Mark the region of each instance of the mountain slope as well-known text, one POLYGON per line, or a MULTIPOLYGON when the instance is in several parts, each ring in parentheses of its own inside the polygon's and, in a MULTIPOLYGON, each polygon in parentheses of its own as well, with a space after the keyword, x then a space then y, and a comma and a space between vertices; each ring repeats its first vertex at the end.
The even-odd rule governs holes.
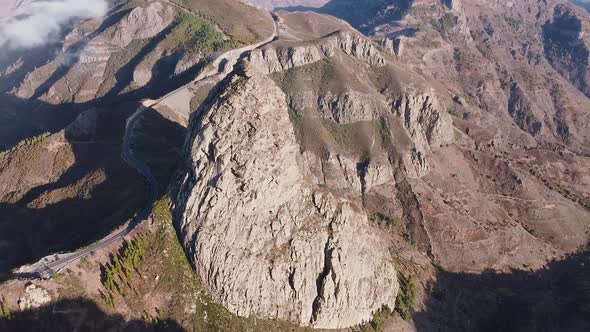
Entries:
MULTIPOLYGON (((524 269, 536 270, 583 247, 588 241, 587 183, 579 185, 589 161, 584 154, 583 136, 573 135, 567 142, 554 133, 536 132, 538 125, 529 116, 529 91, 515 80, 507 88, 485 75, 501 75, 476 48, 449 46, 472 38, 457 26, 447 35, 439 34, 439 50, 412 46, 436 31, 433 27, 408 39, 402 56, 388 52, 343 23, 321 14, 280 12, 280 39, 253 52, 231 80, 219 85, 216 93, 192 117, 181 176, 182 184, 176 188, 176 206, 181 234, 196 269, 215 299, 237 314, 286 319, 319 327, 342 327, 369 318, 354 306, 364 299, 352 297, 356 282, 342 279, 359 277, 338 267, 359 263, 358 255, 347 247, 349 240, 342 240, 341 230, 351 226, 359 237, 366 232, 381 239, 366 249, 376 254, 390 251, 397 270, 410 275, 428 275, 433 270, 416 262, 429 260, 452 272, 524 269), (335 199, 343 216, 350 216, 347 206, 355 204, 353 217, 326 226, 321 218, 314 222, 314 236, 307 235, 308 226, 301 213, 311 216, 318 211, 327 221, 344 218, 324 210, 335 199), (316 246, 315 236, 322 236, 326 231, 337 239, 306 253, 306 268, 300 268, 300 237, 305 236, 308 246, 316 246), (317 277, 319 301, 306 301, 306 285, 317 277), (317 209, 309 208, 290 190, 314 197, 317 209), (457 65, 437 68, 436 55, 457 65), (293 129, 273 126, 283 122, 288 113, 293 129), (479 85, 480 93, 469 98, 465 90, 479 85), (281 151, 293 145, 292 129, 299 153, 281 151), (259 105, 260 113, 250 111, 251 104, 259 105), (258 77, 262 74, 270 75, 274 83, 258 77), (350 320, 335 319, 343 311, 350 320), (272 298, 264 291, 268 289, 277 290, 272 298), (334 312, 333 304, 346 304, 334 312), (566 173, 555 172, 568 164, 566 173), (506 90, 505 107, 500 104, 506 90), (315 262, 325 260, 324 269, 315 262), (415 58, 413 53, 430 52, 415 58), (277 84, 284 94, 274 92, 277 84), (254 148, 239 148, 243 143, 254 148), (340 252, 334 262, 334 251, 340 252)), ((369 294, 387 279, 385 274, 363 282, 369 294)), ((375 262, 364 259, 360 270, 374 271, 375 262)), ((410 15, 431 13, 413 6, 410 15)), ((381 291, 395 295, 395 285, 381 291)), ((439 9, 454 16, 445 5, 439 9)), ((562 84, 570 84, 561 78, 554 78, 562 84)))
MULTIPOLYGON (((70 69, 59 69, 67 54, 49 55, 39 48, 28 55, 45 54, 47 70, 13 62, 5 70, 8 115, 15 105, 40 105, 57 130, 84 109, 101 106, 82 113, 66 129, 25 141, 0 156, 0 203, 3 249, 46 253, 68 248, 59 236, 64 231, 80 246, 124 220, 141 200, 142 184, 119 159, 121 131, 126 117, 138 107, 122 101, 157 97, 182 86, 147 112, 138 123, 134 152, 151 167, 163 189, 169 184, 174 225, 186 255, 211 299, 228 310, 250 329, 250 319, 288 320, 305 328, 344 328, 357 325, 362 330, 510 330, 583 330, 589 326, 587 263, 590 230, 590 128, 588 87, 589 13, 563 0, 506 2, 429 0, 331 1, 311 12, 275 11, 278 37, 250 51, 232 53, 238 62, 227 77, 224 72, 187 85, 220 50, 259 40, 263 30, 272 29, 268 15, 232 1, 122 2, 106 20, 76 23, 66 37, 83 50, 70 69), (75 82, 93 83, 84 69, 96 62, 107 64, 95 87, 81 88, 75 82), (113 26, 94 36, 85 29, 106 23, 113 26), (12 221, 21 218, 26 227, 44 225, 30 234, 12 221), (42 83, 28 78, 58 76, 56 82, 42 83), (76 216, 82 213, 94 228, 79 222, 76 216), (251 11, 255 17, 246 21, 241 13, 251 11), (100 37, 101 52, 91 53, 97 42, 100 37), (58 108, 70 112, 58 119, 58 108), (56 217, 63 208, 64 220, 56 217)), ((208 297, 157 286, 170 280, 168 248, 149 255, 151 266, 136 265, 137 281, 115 276, 120 289, 109 284, 109 273, 92 269, 92 280, 103 280, 102 286, 81 286, 105 306, 113 300, 126 302, 118 309, 128 317, 162 312, 132 302, 143 300, 172 310, 184 325, 196 328, 221 328, 231 314, 211 308, 208 297)), ((146 232, 158 234, 158 223, 144 223, 146 232)), ((210 65, 204 72, 216 74, 221 69, 210 65)), ((3 258, 6 268, 19 263, 3 258)), ((306 5, 310 3, 290 1, 288 5, 306 5)))
MULTIPOLYGON (((116 1, 106 17, 74 22, 65 32, 63 41, 29 50, 11 49, 2 56, 4 70, 0 80, 2 105, 0 128, 1 144, 7 150, 0 154, 0 207, 2 211, 0 243, 4 249, 0 259, 0 275, 5 275, 11 269, 53 253, 75 249, 96 241, 127 221, 145 202, 145 188, 142 178, 121 159, 121 142, 127 118, 140 106, 139 100, 146 97, 158 97, 191 80, 222 51, 267 38, 272 32, 272 22, 267 14, 238 2, 226 1, 211 3, 196 0, 183 2, 141 1, 116 1), (234 17, 243 12, 251 13, 252 20, 248 22, 236 21, 234 17)), ((181 145, 184 129, 178 117, 169 119, 154 110, 140 124, 140 141, 147 145, 141 155, 156 169, 164 189, 171 174, 160 174, 174 167, 176 145, 181 145), (163 147, 167 154, 155 152, 154 147, 163 147), (165 160, 164 155, 172 155, 171 160, 165 160), (158 140, 153 142, 154 133, 158 140)))
POLYGON ((102 106, 125 100, 127 101, 160 96, 189 81, 219 52, 264 39, 273 32, 269 16, 237 1, 210 1, 204 0, 135 2, 137 1, 113 1, 110 11, 105 18, 82 21, 69 27, 63 33, 63 40, 25 51, 12 49, 0 58, 0 90, 3 107, 1 115, 9 121, 2 121, 0 146, 9 147, 24 138, 46 131, 57 131, 73 120, 79 112, 93 106, 102 106), (247 22, 236 19, 245 13, 252 18, 247 22), (191 34, 198 34, 197 38, 191 38, 191 34))

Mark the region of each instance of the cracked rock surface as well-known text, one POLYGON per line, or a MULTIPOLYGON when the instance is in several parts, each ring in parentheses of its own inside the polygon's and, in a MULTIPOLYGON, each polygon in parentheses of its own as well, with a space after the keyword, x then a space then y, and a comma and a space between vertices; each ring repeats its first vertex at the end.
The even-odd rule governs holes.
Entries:
POLYGON ((258 73, 248 73, 245 77, 235 74, 227 79, 221 92, 195 114, 191 124, 191 136, 187 142, 190 155, 184 180, 179 188, 176 201, 177 221, 181 236, 198 273, 214 299, 237 315, 285 319, 301 324, 322 328, 342 328, 370 320, 373 312, 385 305, 393 309, 398 289, 397 273, 387 253, 385 240, 369 223, 366 215, 355 202, 339 197, 314 183, 302 169, 302 155, 290 122, 285 95, 270 78, 258 73))

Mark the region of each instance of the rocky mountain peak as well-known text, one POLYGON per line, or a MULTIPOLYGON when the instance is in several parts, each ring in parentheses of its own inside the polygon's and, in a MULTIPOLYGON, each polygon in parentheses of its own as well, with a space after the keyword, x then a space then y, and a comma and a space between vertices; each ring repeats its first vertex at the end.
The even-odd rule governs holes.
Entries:
POLYGON ((382 252, 385 241, 372 228, 356 203, 340 199, 307 179, 300 151, 289 116, 285 95, 271 79, 250 68, 245 76, 235 75, 228 79, 222 92, 197 114, 190 129, 192 138, 186 178, 180 186, 177 207, 181 232, 199 274, 215 299, 237 315, 284 319, 320 328, 342 328, 370 319, 373 312, 385 305, 393 308, 398 287, 395 268, 382 252))

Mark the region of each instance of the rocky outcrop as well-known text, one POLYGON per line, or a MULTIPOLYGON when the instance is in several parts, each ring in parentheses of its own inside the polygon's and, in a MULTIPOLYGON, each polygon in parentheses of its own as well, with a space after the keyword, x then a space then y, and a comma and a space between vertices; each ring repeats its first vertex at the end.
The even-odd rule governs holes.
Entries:
POLYGON ((370 319, 374 311, 385 305, 394 308, 398 287, 397 275, 382 238, 373 230, 361 208, 353 202, 322 189, 307 178, 302 166, 300 150, 289 118, 285 95, 269 78, 249 70, 246 76, 233 75, 218 96, 195 115, 190 126, 191 135, 186 150, 189 160, 185 178, 179 188, 176 203, 177 223, 185 245, 197 271, 213 298, 238 315, 285 319, 301 324, 322 328, 339 328, 353 325, 370 319))
POLYGON ((174 69, 174 75, 178 75, 195 66, 199 64, 203 59, 203 55, 197 52, 188 52, 184 50, 173 55, 173 56, 178 59, 174 69))
POLYGON ((33 309, 38 308, 47 303, 51 302, 52 299, 48 292, 43 288, 32 283, 26 286, 24 294, 20 297, 18 301, 18 305, 21 310, 33 309))
POLYGON ((304 44, 287 47, 267 48, 252 51, 250 55, 249 61, 262 72, 269 73, 284 71, 316 62, 322 59, 334 56, 338 51, 374 66, 381 66, 385 65, 385 60, 381 54, 370 40, 356 33, 345 31, 339 31, 317 41, 313 44, 304 44))
POLYGON ((516 82, 512 82, 510 90, 510 93, 508 101, 508 112, 518 127, 534 136, 539 134, 542 128, 542 123, 536 119, 531 109, 529 101, 524 92, 516 82))
POLYGON ((408 133, 413 146, 411 153, 407 154, 402 157, 405 168, 409 176, 414 178, 422 176, 429 172, 430 166, 426 158, 433 151, 445 145, 450 144, 453 140, 453 126, 450 117, 446 111, 444 111, 439 102, 432 94, 408 89, 408 91, 400 98, 392 102, 392 111, 399 117, 408 133))
POLYGON ((447 112, 444 111, 437 98, 430 93, 426 92, 413 91, 409 89, 404 95, 392 103, 392 106, 395 114, 402 119, 405 126, 413 140, 414 144, 424 148, 425 149, 430 148, 435 149, 453 141, 453 131, 452 122, 447 112))
POLYGON ((116 29, 114 33, 112 42, 120 47, 126 47, 132 40, 150 38, 156 35, 166 28, 174 20, 175 12, 173 8, 161 2, 153 2, 145 7, 137 7, 132 10, 116 29))
POLYGON ((319 110, 323 117, 332 120, 337 123, 351 123, 363 121, 371 121, 378 118, 382 107, 378 100, 374 100, 373 96, 354 91, 347 91, 339 95, 335 95, 328 91, 325 95, 318 97, 318 104, 319 110))

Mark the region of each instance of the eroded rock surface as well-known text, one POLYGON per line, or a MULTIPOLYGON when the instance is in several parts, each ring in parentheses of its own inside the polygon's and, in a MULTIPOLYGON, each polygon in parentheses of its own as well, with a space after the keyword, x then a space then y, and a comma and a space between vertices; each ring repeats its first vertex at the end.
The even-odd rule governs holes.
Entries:
POLYGON ((250 61, 260 70, 266 73, 270 73, 287 70, 316 62, 322 59, 331 57, 339 51, 362 61, 366 62, 370 65, 381 66, 385 64, 385 60, 372 42, 356 33, 345 31, 337 31, 311 44, 291 46, 289 47, 271 47, 253 51, 250 57, 250 61))
POLYGON ((52 299, 47 290, 32 283, 26 286, 24 294, 19 298, 18 305, 21 310, 33 309, 38 308, 44 304, 51 302, 52 299))
POLYGON ((301 168, 301 155, 290 121, 284 93, 267 77, 249 71, 247 79, 236 74, 226 83, 227 87, 192 120, 190 163, 177 200, 178 221, 185 244, 198 272, 213 298, 238 315, 285 319, 320 328, 339 328, 353 325, 370 319, 374 311, 385 305, 394 308, 398 287, 396 270, 388 257, 384 240, 369 224, 366 216, 357 204, 320 188, 307 179, 301 168))

